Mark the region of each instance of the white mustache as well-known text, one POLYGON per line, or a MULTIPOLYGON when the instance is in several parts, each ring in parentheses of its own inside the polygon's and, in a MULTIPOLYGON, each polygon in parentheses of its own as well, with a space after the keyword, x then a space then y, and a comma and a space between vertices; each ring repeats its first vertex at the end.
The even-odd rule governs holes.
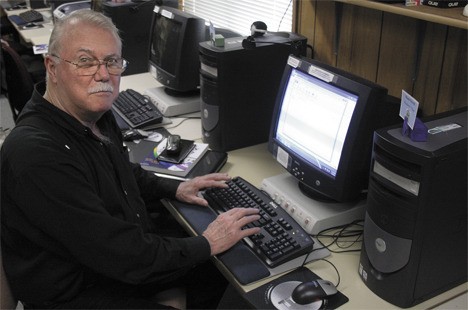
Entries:
POLYGON ((101 92, 113 92, 114 89, 112 85, 105 83, 101 83, 89 89, 88 92, 90 94, 101 92))

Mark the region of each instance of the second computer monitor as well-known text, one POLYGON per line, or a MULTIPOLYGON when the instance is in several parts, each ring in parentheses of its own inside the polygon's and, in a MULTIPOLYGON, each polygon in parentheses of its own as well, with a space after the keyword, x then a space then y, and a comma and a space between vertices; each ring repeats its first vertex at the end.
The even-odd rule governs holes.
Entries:
POLYGON ((156 79, 160 83, 165 86, 167 92, 175 96, 182 96, 187 93, 192 93, 198 91, 200 83, 199 70, 200 66, 199 53, 199 43, 209 39, 206 29, 205 20, 177 9, 164 6, 160 7, 155 7, 151 30, 149 58, 149 66, 150 72, 156 79))

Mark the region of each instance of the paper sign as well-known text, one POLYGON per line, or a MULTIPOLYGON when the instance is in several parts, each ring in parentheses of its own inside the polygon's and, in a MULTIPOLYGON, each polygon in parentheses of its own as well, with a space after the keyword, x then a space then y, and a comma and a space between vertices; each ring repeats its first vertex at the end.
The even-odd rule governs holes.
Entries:
POLYGON ((407 91, 402 90, 401 104, 400 109, 400 114, 399 112, 400 117, 404 120, 406 120, 408 126, 412 129, 414 129, 414 126, 416 118, 419 105, 419 102, 406 92, 407 91))
POLYGON ((40 45, 35 45, 33 46, 33 50, 34 54, 44 54, 48 52, 48 44, 38 44, 40 45))

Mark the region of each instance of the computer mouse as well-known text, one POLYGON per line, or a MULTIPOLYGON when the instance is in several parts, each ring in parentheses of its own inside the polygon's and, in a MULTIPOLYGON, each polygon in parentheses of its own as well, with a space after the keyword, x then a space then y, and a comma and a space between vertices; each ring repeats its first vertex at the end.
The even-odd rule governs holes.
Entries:
POLYGON ((124 141, 130 141, 142 139, 148 137, 149 134, 146 132, 142 130, 136 129, 131 129, 124 132, 123 133, 123 137, 124 141))
POLYGON ((28 23, 23 26, 25 28, 33 28, 38 26, 34 23, 28 23))
POLYGON ((291 297, 294 302, 298 304, 303 305, 308 304, 321 299, 326 298, 335 294, 338 292, 334 284, 329 281, 321 279, 311 281, 307 282, 300 283, 293 291, 291 297))

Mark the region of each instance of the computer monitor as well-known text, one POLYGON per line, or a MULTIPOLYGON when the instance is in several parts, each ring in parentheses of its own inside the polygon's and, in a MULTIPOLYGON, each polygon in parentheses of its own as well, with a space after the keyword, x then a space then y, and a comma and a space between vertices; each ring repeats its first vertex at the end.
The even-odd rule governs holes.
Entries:
POLYGON ((199 43, 208 40, 205 23, 205 20, 177 9, 164 6, 154 8, 151 30, 149 64, 151 74, 164 86, 167 93, 174 96, 192 95, 194 92, 198 92, 200 82, 199 71, 200 67, 199 54, 199 43))
POLYGON ((376 84, 315 60, 290 56, 283 75, 275 105, 269 139, 269 150, 289 173, 297 179, 301 192, 318 201, 345 202, 357 200, 367 188, 373 135, 374 130, 380 127, 389 125, 383 118, 388 90, 376 84))
POLYGON ((52 11, 52 12, 59 6, 66 3, 77 2, 81 0, 46 0, 52 11))

